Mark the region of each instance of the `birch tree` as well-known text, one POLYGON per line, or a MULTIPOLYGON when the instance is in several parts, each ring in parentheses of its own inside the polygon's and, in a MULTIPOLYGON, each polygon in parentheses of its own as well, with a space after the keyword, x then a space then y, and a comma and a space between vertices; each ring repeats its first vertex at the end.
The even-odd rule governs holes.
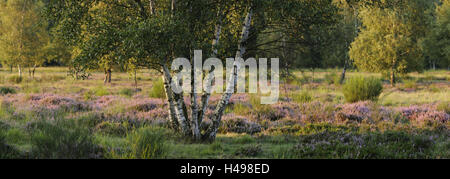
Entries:
MULTIPOLYGON (((49 42, 48 33, 46 30, 46 23, 39 10, 44 6, 40 1, 26 0, 12 0, 10 1, 4 1, 0 2, 0 20, 1 24, 0 29, 0 53, 3 57, 3 64, 10 66, 17 66, 20 78, 22 76, 22 72, 25 67, 33 68, 33 75, 35 68, 43 63, 43 56, 42 52, 49 42)), ((30 76, 32 75, 30 68, 30 76)))
MULTIPOLYGON (((175 93, 171 86, 174 79, 174 69, 169 68, 175 58, 184 57, 192 61, 193 50, 201 50, 208 56, 223 59, 230 57, 241 58, 247 57, 250 53, 254 54, 260 50, 260 41, 255 41, 272 23, 281 26, 286 26, 289 18, 300 19, 307 19, 320 22, 328 17, 315 10, 320 5, 312 6, 316 0, 289 0, 289 4, 295 4, 299 6, 279 6, 280 2, 273 0, 205 0, 187 1, 165 0, 139 0, 119 1, 115 0, 79 1, 66 1, 52 0, 46 10, 48 17, 57 24, 55 29, 58 36, 65 40, 66 44, 77 49, 71 62, 72 68, 78 73, 96 68, 98 63, 106 54, 116 64, 127 64, 132 59, 133 67, 146 68, 159 71, 163 77, 171 127, 186 137, 194 141, 213 141, 216 137, 224 111, 233 93, 237 78, 237 73, 241 67, 237 61, 233 65, 233 69, 226 80, 227 88, 214 110, 210 119, 211 123, 205 130, 201 130, 200 126, 205 125, 205 113, 208 108, 211 94, 211 85, 199 93, 195 93, 197 83, 191 83, 191 91, 187 93, 175 93), (293 17, 273 17, 264 15, 270 9, 274 15, 276 11, 291 11, 288 15, 293 17), (301 7, 301 12, 308 12, 314 6, 314 13, 307 13, 303 14, 295 12, 293 7, 301 7), (186 103, 185 97, 189 97, 190 105, 186 103)), ((212 84, 214 80, 215 68, 203 72, 202 80, 212 84)), ((298 26, 287 26, 293 30, 298 26)), ((322 0, 327 1, 331 4, 331 0, 322 0)), ((303 30, 309 29, 302 26, 303 30)))

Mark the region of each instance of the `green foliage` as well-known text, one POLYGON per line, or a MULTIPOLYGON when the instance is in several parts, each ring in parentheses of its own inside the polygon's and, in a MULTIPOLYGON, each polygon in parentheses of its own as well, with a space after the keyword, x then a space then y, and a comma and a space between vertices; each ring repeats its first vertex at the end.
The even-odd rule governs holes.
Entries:
POLYGON ((154 98, 158 98, 165 99, 166 97, 164 86, 164 82, 163 82, 162 78, 158 78, 158 80, 153 83, 153 85, 150 90, 149 97, 154 98))
POLYGON ((443 111, 447 113, 448 114, 450 114, 450 102, 446 101, 448 102, 442 102, 437 106, 437 110, 443 111))
POLYGON ((361 76, 359 77, 354 77, 347 80, 342 89, 343 91, 344 96, 347 102, 355 102, 360 101, 371 100, 376 101, 381 93, 383 89, 382 83, 379 79, 372 77, 366 78, 361 76))
POLYGON ((6 141, 6 137, 4 133, 4 130, 0 128, 0 159, 13 159, 22 158, 22 155, 20 151, 13 146, 7 144, 6 141))
POLYGON ((303 90, 299 93, 292 94, 293 97, 292 97, 295 102, 300 103, 304 103, 311 102, 313 98, 311 94, 306 90, 303 90))
POLYGON ((7 78, 8 82, 12 83, 17 84, 21 83, 23 81, 23 77, 21 77, 17 75, 13 75, 11 76, 10 76, 7 78))
POLYGON ((11 94, 15 94, 16 92, 17 91, 13 88, 9 87, 0 87, 0 94, 2 95, 11 94))
POLYGON ((249 145, 247 146, 241 147, 237 150, 235 151, 235 155, 246 157, 254 157, 263 152, 261 145, 249 145))
POLYGON ((76 159, 99 158, 101 155, 101 149, 94 142, 94 138, 88 129, 78 125, 75 120, 57 120, 53 123, 42 121, 38 121, 31 123, 28 127, 31 137, 31 141, 32 147, 31 152, 33 158, 43 158, 76 159))
MULTIPOLYGON (((391 73, 391 83, 395 84, 395 74, 402 74, 414 71, 421 71, 423 62, 422 52, 417 43, 417 38, 426 24, 416 24, 415 18, 408 16, 409 12, 404 12, 396 6, 392 8, 367 7, 360 10, 360 15, 363 25, 360 33, 356 39, 352 44, 349 54, 354 63, 359 69, 372 72, 391 73)), ((405 11, 411 10, 418 11, 414 9, 402 9, 405 11)), ((423 15, 422 12, 414 15, 423 15)))
POLYGON ((429 21, 435 22, 431 26, 431 31, 427 33, 427 35, 421 42, 421 47, 423 48, 424 54, 426 58, 426 62, 432 68, 439 67, 444 68, 448 68, 450 65, 450 37, 447 35, 450 33, 450 29, 448 27, 450 23, 450 0, 441 0, 441 5, 437 7, 433 15, 437 18, 429 21))
POLYGON ((416 80, 404 80, 403 83, 404 83, 404 87, 407 88, 411 88, 416 89, 418 86, 416 80))
POLYGON ((97 96, 105 96, 110 94, 110 92, 103 86, 99 86, 93 89, 93 93, 97 96))
POLYGON ((328 73, 324 76, 324 80, 327 84, 331 84, 338 85, 340 84, 340 76, 338 75, 334 72, 330 73, 328 73))
POLYGON ((126 135, 129 127, 127 124, 116 122, 112 122, 104 121, 95 126, 95 131, 98 133, 105 135, 124 136, 126 135))
POLYGON ((44 62, 45 47, 49 41, 49 34, 46 21, 42 17, 41 10, 44 4, 40 1, 19 0, 5 1, 0 2, 0 21, 2 25, 0 27, 0 58, 4 66, 17 66, 20 68, 38 66, 44 62))
POLYGON ((134 89, 126 88, 122 89, 119 91, 119 94, 124 96, 131 97, 134 95, 135 91, 134 89))
POLYGON ((154 159, 163 158, 167 155, 168 147, 164 142, 169 132, 165 129, 157 127, 144 127, 146 128, 141 128, 134 131, 127 136, 127 144, 128 148, 126 153, 122 154, 119 158, 137 159, 154 159))

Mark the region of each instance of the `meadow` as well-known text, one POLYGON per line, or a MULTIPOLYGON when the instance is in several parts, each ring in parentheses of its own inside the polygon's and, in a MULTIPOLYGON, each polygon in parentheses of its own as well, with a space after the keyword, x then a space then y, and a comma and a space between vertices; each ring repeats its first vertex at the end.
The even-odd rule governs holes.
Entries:
MULTIPOLYGON (((284 80, 280 87, 281 94, 279 103, 271 105, 261 105, 257 94, 234 94, 225 112, 217 139, 212 143, 189 142, 169 128, 169 114, 160 76, 157 72, 142 70, 137 73, 138 83, 136 87, 132 78, 128 73, 113 72, 112 84, 103 84, 104 73, 93 72, 88 80, 75 80, 67 74, 67 69, 60 67, 37 68, 34 79, 26 74, 21 78, 5 69, 0 71, 0 158, 121 158, 279 158, 283 159, 298 158, 450 158, 450 71, 442 70, 411 73, 402 77, 396 87, 391 87, 388 80, 383 80, 383 90, 377 100, 347 103, 341 86, 337 81, 340 69, 324 69, 313 72, 296 70, 294 77, 284 80)), ((348 78, 360 76, 366 77, 385 78, 379 74, 351 71, 347 73, 348 78)), ((212 96, 206 115, 210 116, 221 96, 216 94, 212 96)), ((184 100, 189 104, 189 97, 184 100)))

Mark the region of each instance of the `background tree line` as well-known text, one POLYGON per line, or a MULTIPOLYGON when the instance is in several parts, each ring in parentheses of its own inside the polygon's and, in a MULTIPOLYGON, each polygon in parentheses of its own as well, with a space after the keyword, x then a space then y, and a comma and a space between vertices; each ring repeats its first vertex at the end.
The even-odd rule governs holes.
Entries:
MULTIPOLYGON (((251 37, 250 41, 260 41, 259 46, 252 47, 247 54, 270 55, 277 56, 283 59, 283 66, 286 72, 291 69, 341 68, 345 70, 350 67, 389 74, 393 71, 400 74, 412 71, 419 71, 424 69, 449 68, 448 35, 449 4, 448 0, 397 0, 393 1, 373 0, 332 0, 332 6, 323 6, 316 11, 310 7, 294 7, 290 1, 282 3, 273 3, 272 7, 265 7, 263 12, 259 12, 257 16, 268 16, 257 24, 267 30, 259 33, 258 38, 251 37), (386 57, 388 49, 402 48, 402 46, 411 50, 404 62, 394 62, 386 57), (385 54, 368 55, 368 49, 362 50, 365 46, 372 46, 370 39, 378 42, 385 54), (291 29, 266 20, 269 18, 284 18, 288 15, 296 19, 283 19, 290 22, 291 29), (311 14, 326 17, 327 22, 306 22, 302 14, 311 14), (381 41, 377 38, 388 36, 390 32, 396 42, 381 41), (397 30, 387 32, 389 23, 396 24, 397 30), (303 21, 303 27, 295 26, 297 21, 303 21), (277 8, 284 8, 284 11, 273 11, 277 8), (302 8, 304 12, 292 11, 302 8)), ((58 28, 54 19, 48 18, 46 10, 53 6, 52 0, 2 0, 0 4, 1 17, 0 22, 1 45, 0 58, 2 66, 9 69, 18 68, 21 73, 25 67, 32 73, 37 66, 71 66, 76 71, 83 71, 71 63, 80 51, 81 46, 67 46, 63 39, 58 38, 57 34, 63 30, 58 28)), ((137 66, 131 61, 119 63, 109 54, 91 64, 91 69, 100 69, 110 76, 111 68, 122 71, 132 71, 137 66)), ((115 9, 102 9, 101 5, 96 5, 89 10, 96 13, 91 16, 91 20, 100 21, 99 17, 107 15, 100 12, 106 13, 115 9)), ((96 28, 91 27, 91 31, 100 28, 107 29, 106 24, 96 24, 96 28)), ((164 4, 162 0, 153 2, 155 9, 158 4, 164 4)), ((228 16, 224 18, 237 20, 237 16, 228 16)), ((231 33, 227 29, 223 29, 223 33, 231 33)), ((223 43, 222 48, 234 48, 231 46, 225 47, 223 43)), ((145 6, 149 3, 142 2, 145 6)), ((321 3, 329 1, 317 1, 321 3)))
MULTIPOLYGON (((83 0, 71 1, 49 0, 0 0, 0 57, 3 67, 17 68, 21 77, 23 69, 28 69, 30 76, 34 75, 36 67, 54 64, 68 66, 71 75, 78 79, 85 79, 90 72, 101 70, 105 75, 105 83, 111 83, 112 73, 116 70, 134 72, 139 69, 152 69, 160 72, 164 78, 166 95, 169 104, 172 127, 194 140, 214 140, 225 108, 232 93, 225 93, 215 109, 211 125, 204 131, 199 130, 211 93, 205 90, 202 94, 176 94, 171 91, 169 83, 173 80, 172 71, 168 67, 176 57, 192 57, 194 49, 202 49, 204 56, 211 56, 223 59, 230 57, 242 58, 251 57, 280 57, 284 75, 288 77, 293 69, 343 68, 340 83, 344 82, 346 70, 353 67, 363 71, 379 72, 389 77, 393 86, 398 76, 415 71, 420 72, 427 68, 449 68, 449 21, 450 13, 449 0, 288 0, 284 1, 272 0, 200 0, 188 1, 166 0, 83 0), (191 105, 186 106, 183 96, 190 96, 191 105)), ((237 76, 238 64, 234 64, 234 68, 227 79, 231 84, 237 76)), ((212 68, 203 78, 210 80, 215 75, 212 68)), ((192 89, 196 89, 193 82, 192 89)))

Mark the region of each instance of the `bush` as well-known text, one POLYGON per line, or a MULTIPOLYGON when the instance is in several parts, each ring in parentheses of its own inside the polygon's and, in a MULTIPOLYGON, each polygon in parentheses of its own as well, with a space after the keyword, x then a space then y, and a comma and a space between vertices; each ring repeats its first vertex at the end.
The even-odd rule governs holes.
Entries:
POLYGON ((129 148, 127 152, 119 158, 138 159, 150 159, 165 158, 167 151, 167 146, 165 145, 164 140, 167 134, 167 130, 162 128, 156 127, 144 127, 146 128, 141 128, 134 131, 127 136, 127 143, 129 148))
POLYGON ((162 79, 163 78, 159 78, 158 80, 154 82, 152 88, 150 90, 149 97, 152 98, 156 98, 165 99, 166 97, 164 86, 164 83, 162 79))
POLYGON ((21 83, 23 81, 23 77, 21 77, 17 75, 13 75, 8 77, 8 82, 12 83, 17 84, 21 83))
POLYGON ((242 133, 253 134, 261 132, 261 126, 257 123, 249 121, 248 120, 241 117, 235 116, 226 116, 222 121, 219 130, 220 133, 230 133, 228 132, 237 133, 242 133))
POLYGON ((125 124, 120 123, 116 122, 111 122, 105 121, 103 122, 102 122, 95 127, 96 132, 106 135, 125 136, 128 130, 128 126, 125 124))
POLYGON ((8 87, 0 87, 0 93, 1 95, 14 94, 16 93, 16 90, 14 88, 8 87))
POLYGON ((110 94, 110 93, 106 88, 102 86, 99 86, 94 89, 94 94, 97 96, 105 96, 110 94))
POLYGON ((345 98, 347 102, 353 102, 364 101, 369 100, 376 101, 381 93, 383 88, 381 80, 372 77, 368 78, 360 77, 355 77, 347 80, 343 87, 343 93, 345 98))
POLYGON ((414 80, 405 80, 404 82, 404 86, 405 88, 409 88, 416 89, 418 86, 416 81, 414 80))
POLYGON ((21 152, 14 147, 6 143, 6 138, 3 130, 1 128, 0 130, 0 159, 13 159, 22 158, 21 152))
POLYGON ((66 159, 76 159, 99 158, 101 155, 101 151, 99 147, 94 144, 94 139, 88 129, 80 127, 74 120, 56 120, 54 124, 44 121, 40 121, 29 124, 28 129, 31 134, 31 145, 32 143, 31 153, 34 158, 43 158, 50 159, 54 158, 59 159, 63 158, 66 159))
POLYGON ((135 91, 135 90, 127 88, 123 89, 122 88, 119 92, 119 94, 125 96, 130 97, 134 95, 135 91))

